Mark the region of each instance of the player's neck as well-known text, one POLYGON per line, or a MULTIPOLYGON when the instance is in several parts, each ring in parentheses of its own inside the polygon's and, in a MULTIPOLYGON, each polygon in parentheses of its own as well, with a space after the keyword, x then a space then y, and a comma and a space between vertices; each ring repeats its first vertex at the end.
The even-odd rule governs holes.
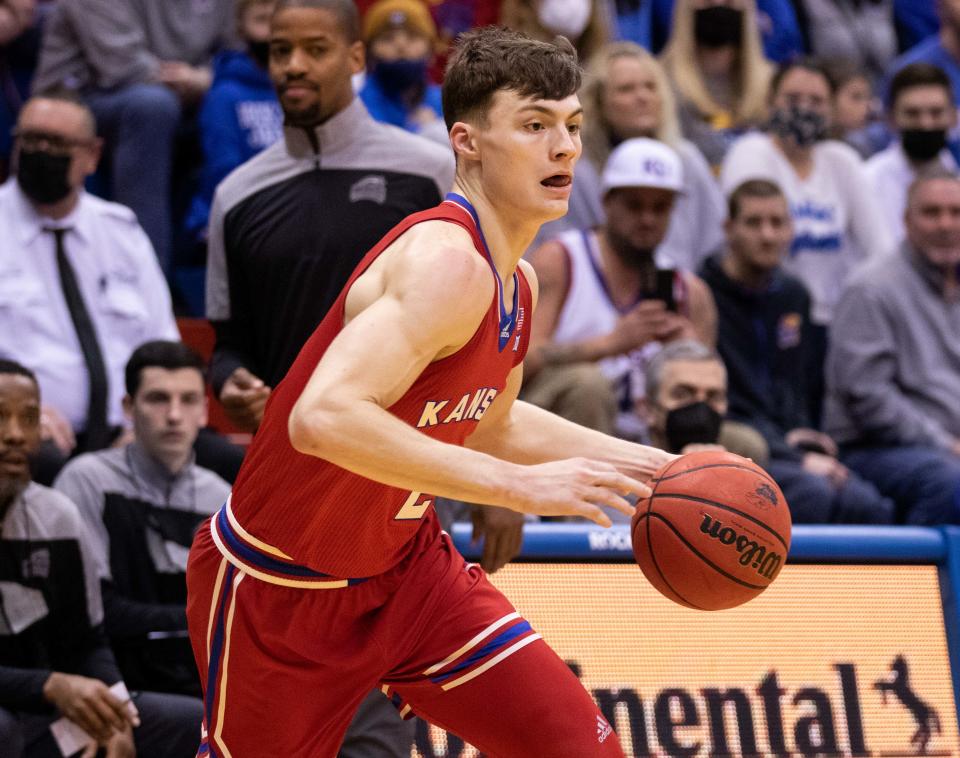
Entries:
POLYGON ((519 261, 533 241, 540 227, 540 222, 524 218, 521 214, 511 213, 500 205, 493 202, 479 189, 472 187, 467 187, 458 179, 453 188, 453 192, 462 196, 470 202, 477 214, 484 237, 498 272, 504 281, 513 274, 519 261))

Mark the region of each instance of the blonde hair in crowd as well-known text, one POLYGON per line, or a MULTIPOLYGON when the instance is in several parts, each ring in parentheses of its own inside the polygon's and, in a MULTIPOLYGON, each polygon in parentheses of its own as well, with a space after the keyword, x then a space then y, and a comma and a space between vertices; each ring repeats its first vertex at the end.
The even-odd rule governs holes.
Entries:
MULTIPOLYGON (((536 0, 502 0, 499 24, 524 33, 533 38, 541 41, 550 42, 557 35, 541 25, 537 16, 536 0)), ((592 9, 589 22, 579 40, 570 40, 577 51, 579 59, 585 62, 602 46, 609 36, 608 23, 602 0, 591 0, 592 9)))
POLYGON ((658 124, 655 133, 650 136, 677 149, 681 136, 674 95, 663 67, 647 50, 632 42, 623 41, 605 44, 588 63, 580 96, 584 111, 583 147, 585 156, 601 170, 617 140, 604 116, 604 99, 612 65, 617 59, 630 58, 639 61, 653 78, 660 103, 658 124))
MULTIPOLYGON (((696 0, 677 0, 674 11, 671 34, 661 58, 678 95, 693 105, 705 118, 709 119, 726 110, 710 96, 697 62, 697 47, 694 35, 694 14, 696 0)), ((768 87, 774 69, 763 53, 760 36, 757 26, 757 14, 755 0, 742 0, 742 33, 738 64, 739 69, 735 84, 736 100, 730 112, 734 125, 761 121, 766 115, 768 87)))

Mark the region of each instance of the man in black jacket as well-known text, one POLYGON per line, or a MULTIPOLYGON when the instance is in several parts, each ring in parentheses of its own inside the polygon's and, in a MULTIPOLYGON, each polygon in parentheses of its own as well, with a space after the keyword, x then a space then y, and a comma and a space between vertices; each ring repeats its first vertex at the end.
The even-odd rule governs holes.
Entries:
POLYGON ((40 444, 40 396, 36 378, 27 368, 9 361, 0 361, 0 566, 0 750, 5 758, 59 758, 63 755, 49 726, 63 715, 84 731, 85 756, 92 756, 98 744, 109 758, 188 758, 196 753, 203 706, 197 698, 141 692, 127 695, 113 687, 122 681, 102 628, 103 614, 99 585, 86 529, 74 504, 63 495, 31 481, 29 459, 40 444))
POLYGON ((707 260, 700 274, 713 292, 718 312, 718 349, 727 367, 729 379, 729 416, 752 426, 765 437, 771 453, 767 468, 783 489, 796 523, 891 523, 894 506, 869 483, 856 476, 837 460, 837 446, 831 438, 809 426, 809 295, 801 282, 783 271, 780 264, 793 236, 790 212, 785 197, 776 185, 764 180, 750 180, 737 187, 730 196, 726 251, 707 260))
POLYGON ((364 55, 356 9, 350 0, 313 0, 309 2, 279 3, 271 24, 270 72, 285 118, 283 139, 239 167, 217 187, 210 215, 206 311, 217 333, 211 368, 212 384, 232 421, 247 432, 257 429, 270 389, 283 378, 302 346, 330 308, 362 256, 407 215, 437 205, 452 185, 454 164, 451 150, 395 127, 376 122, 353 92, 351 77, 364 69, 364 55))

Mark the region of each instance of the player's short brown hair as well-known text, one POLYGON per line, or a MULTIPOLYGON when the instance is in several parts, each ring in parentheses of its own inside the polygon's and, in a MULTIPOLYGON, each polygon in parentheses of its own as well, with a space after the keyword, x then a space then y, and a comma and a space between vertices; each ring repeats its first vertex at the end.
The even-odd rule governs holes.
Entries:
POLYGON ((576 93, 581 84, 581 70, 578 64, 576 51, 566 38, 558 36, 551 42, 536 41, 522 33, 500 27, 486 27, 465 33, 461 36, 448 64, 442 90, 442 102, 445 121, 448 129, 456 122, 475 118, 482 123, 494 94, 500 90, 509 90, 523 97, 553 100, 560 100, 576 93))

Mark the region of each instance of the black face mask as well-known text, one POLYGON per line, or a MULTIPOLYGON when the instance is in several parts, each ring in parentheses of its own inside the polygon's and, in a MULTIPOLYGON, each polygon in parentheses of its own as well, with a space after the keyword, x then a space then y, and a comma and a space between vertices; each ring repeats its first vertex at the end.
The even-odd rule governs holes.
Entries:
POLYGON ((39 205, 49 205, 57 203, 67 197, 72 189, 68 178, 72 157, 68 155, 55 155, 42 150, 30 151, 20 150, 18 157, 17 180, 21 189, 28 198, 39 205))
POLYGON ((726 46, 740 46, 742 37, 742 11, 728 6, 711 6, 695 10, 694 15, 694 34, 697 44, 709 48, 714 48, 726 46))
POLYGON ((402 59, 391 61, 385 61, 374 59, 371 71, 372 76, 378 80, 386 92, 401 93, 411 88, 424 85, 427 79, 428 63, 427 59, 411 60, 402 59))
POLYGON ((666 413, 665 436, 669 452, 680 453, 686 445, 694 443, 707 444, 714 444, 718 441, 722 420, 720 414, 705 402, 700 401, 676 408, 666 413))
POLYGON ((247 52, 261 68, 267 69, 269 64, 269 58, 270 44, 269 40, 246 40, 247 52))
POLYGON ((787 109, 779 108, 775 110, 769 123, 769 129, 782 138, 792 140, 798 147, 809 147, 826 137, 827 130, 826 119, 822 114, 809 109, 793 106, 787 109))
POLYGON ((927 130, 923 129, 906 129, 901 132, 901 144, 905 153, 911 161, 922 163, 934 159, 946 145, 946 130, 938 129, 927 130))

